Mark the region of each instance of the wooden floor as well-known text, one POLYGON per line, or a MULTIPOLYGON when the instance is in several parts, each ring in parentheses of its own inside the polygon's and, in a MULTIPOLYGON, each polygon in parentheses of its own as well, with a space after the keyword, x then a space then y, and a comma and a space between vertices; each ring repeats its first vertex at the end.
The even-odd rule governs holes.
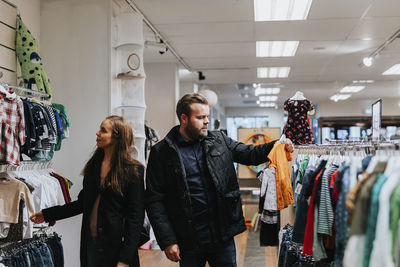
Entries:
MULTIPOLYGON (((277 247, 272 247, 258 248, 261 252, 259 253, 265 253, 265 260, 261 261, 266 263, 264 266, 260 266, 260 261, 253 260, 249 253, 246 254, 246 249, 253 249, 250 247, 248 247, 248 239, 250 235, 252 239, 253 238, 257 238, 258 234, 248 233, 247 231, 235 237, 235 242, 236 246, 238 267, 265 267, 273 267, 277 266, 277 247)), ((178 267, 179 263, 172 262, 168 260, 162 251, 158 250, 140 250, 139 253, 140 259, 140 263, 142 267, 178 267)))

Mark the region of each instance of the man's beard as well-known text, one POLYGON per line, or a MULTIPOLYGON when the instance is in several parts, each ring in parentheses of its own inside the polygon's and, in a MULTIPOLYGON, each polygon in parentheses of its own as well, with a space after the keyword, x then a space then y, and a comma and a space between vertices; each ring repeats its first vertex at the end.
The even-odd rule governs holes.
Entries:
POLYGON ((188 123, 187 127, 185 128, 185 132, 191 140, 197 140, 201 138, 206 136, 206 134, 204 134, 200 131, 203 129, 198 129, 194 127, 191 123, 188 123))

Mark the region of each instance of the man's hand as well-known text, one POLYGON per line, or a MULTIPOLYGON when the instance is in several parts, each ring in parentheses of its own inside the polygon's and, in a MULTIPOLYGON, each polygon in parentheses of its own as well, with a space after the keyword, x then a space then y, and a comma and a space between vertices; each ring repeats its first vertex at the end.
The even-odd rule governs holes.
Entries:
POLYGON ((177 244, 173 244, 169 246, 163 251, 168 259, 172 261, 177 262, 181 260, 180 256, 180 252, 179 247, 177 244))
POLYGON ((291 140, 290 139, 286 139, 285 148, 285 150, 291 153, 294 151, 294 146, 291 140))
POLYGON ((44 222, 44 217, 42 211, 41 211, 34 213, 29 219, 36 224, 39 224, 44 222))
POLYGON ((117 267, 129 267, 129 265, 125 263, 121 262, 118 262, 117 265, 117 267))

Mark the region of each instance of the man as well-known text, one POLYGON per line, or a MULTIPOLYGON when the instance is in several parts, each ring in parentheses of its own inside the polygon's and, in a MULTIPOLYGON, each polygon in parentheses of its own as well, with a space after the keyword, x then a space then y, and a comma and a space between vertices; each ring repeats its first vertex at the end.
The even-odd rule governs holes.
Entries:
MULTIPOLYGON (((146 203, 147 213, 154 230, 159 245, 171 261, 180 261, 180 266, 198 266, 204 267, 207 260, 211 266, 236 266, 236 251, 233 237, 246 230, 242 209, 238 182, 233 162, 249 165, 257 165, 266 161, 269 153, 273 147, 274 142, 256 146, 244 144, 231 139, 221 132, 208 132, 207 128, 209 121, 209 106, 206 98, 199 94, 187 94, 179 100, 176 110, 180 125, 172 128, 165 138, 154 146, 150 153, 147 169, 146 188, 146 203)), ((292 152, 294 147, 289 140, 285 150, 292 152)))

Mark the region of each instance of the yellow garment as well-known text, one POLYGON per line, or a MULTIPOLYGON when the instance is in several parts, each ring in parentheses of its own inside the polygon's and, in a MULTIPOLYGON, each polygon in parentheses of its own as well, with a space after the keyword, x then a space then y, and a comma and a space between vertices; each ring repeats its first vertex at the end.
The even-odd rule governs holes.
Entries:
POLYGON ((290 152, 286 151, 285 145, 277 141, 274 145, 268 156, 269 163, 268 168, 272 167, 276 169, 276 182, 277 204, 277 209, 281 210, 285 208, 294 202, 292 187, 290 177, 290 171, 288 162, 293 160, 292 156, 290 152))

